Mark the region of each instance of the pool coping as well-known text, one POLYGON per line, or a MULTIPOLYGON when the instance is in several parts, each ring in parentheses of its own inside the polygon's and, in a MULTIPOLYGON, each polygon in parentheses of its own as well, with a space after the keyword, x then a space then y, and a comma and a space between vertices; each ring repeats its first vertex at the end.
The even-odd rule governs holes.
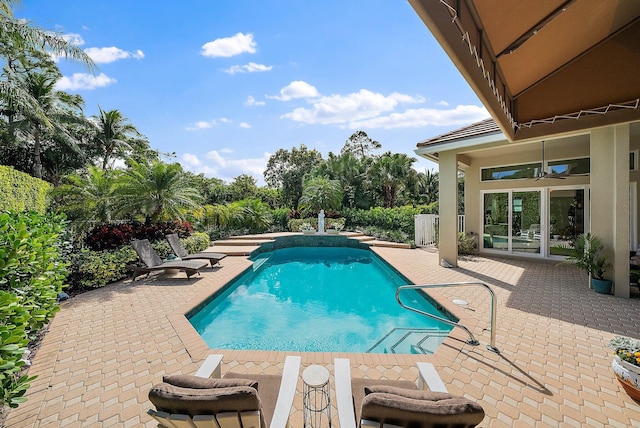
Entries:
MULTIPOLYGON (((447 365, 453 362, 466 342, 468 336, 461 328, 454 328, 448 335, 433 354, 388 354, 337 352, 310 352, 243 350, 213 349, 208 346, 188 320, 187 315, 202 305, 202 303, 252 267, 253 262, 249 261, 249 256, 233 256, 246 259, 247 264, 243 267, 236 267, 231 280, 202 291, 201 293, 173 311, 167 314, 167 318, 189 354, 194 361, 203 361, 210 354, 224 354, 226 360, 243 360, 278 362, 283 361, 286 355, 301 355, 305 361, 312 361, 318 364, 332 364, 335 358, 348 358, 356 364, 393 365, 414 365, 419 361, 424 361, 436 363, 440 365, 447 365)), ((453 304, 436 289, 429 289, 426 293, 437 305, 457 318, 459 323, 473 331, 477 329, 479 320, 457 305, 453 304)), ((403 272, 402 267, 395 265, 372 246, 371 250, 399 273, 411 281, 416 283, 407 272, 403 272)))

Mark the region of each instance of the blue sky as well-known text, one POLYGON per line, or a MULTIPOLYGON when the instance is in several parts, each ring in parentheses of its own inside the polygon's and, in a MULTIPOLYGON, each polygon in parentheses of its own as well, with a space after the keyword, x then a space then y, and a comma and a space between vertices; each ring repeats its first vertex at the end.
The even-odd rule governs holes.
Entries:
MULTIPOLYGON (((98 108, 120 110, 149 140, 152 148, 177 155, 167 161, 179 161, 185 169, 228 181, 245 172, 264 184, 262 175, 270 155, 281 148, 288 149, 304 144, 321 152, 325 158, 328 152, 338 153, 351 133, 361 129, 382 144, 382 149, 417 157, 413 151, 418 142, 490 116, 407 1, 382 0, 264 1, 250 0, 186 0, 182 2, 102 0, 25 0, 15 8, 15 16, 27 19, 40 28, 57 31, 83 47, 100 68, 93 76, 79 65, 60 61, 59 66, 64 75, 58 88, 84 96, 86 116, 96 115, 98 108)), ((417 170, 437 169, 437 165, 420 158, 414 166, 417 170)))

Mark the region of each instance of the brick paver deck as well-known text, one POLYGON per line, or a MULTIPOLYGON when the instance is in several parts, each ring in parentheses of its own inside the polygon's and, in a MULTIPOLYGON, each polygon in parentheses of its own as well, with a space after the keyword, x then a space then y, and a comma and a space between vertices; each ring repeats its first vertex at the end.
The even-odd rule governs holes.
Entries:
MULTIPOLYGON (((624 299, 596 294, 586 287, 586 278, 571 266, 545 262, 474 257, 460 261, 458 269, 439 267, 437 253, 426 250, 380 248, 373 249, 415 283, 483 281, 492 287, 498 299, 496 341, 500 354, 493 353, 484 346, 489 342, 489 294, 480 288, 457 288, 429 291, 437 300, 461 318, 483 344, 476 347, 466 344, 464 331, 456 329, 433 356, 301 353, 303 368, 311 364, 322 364, 332 372, 334 357, 351 358, 352 376, 416 380, 415 361, 432 361, 450 391, 478 401, 486 410, 485 427, 543 426, 572 426, 615 427, 640 426, 640 405, 627 396, 615 379, 610 366, 612 355, 606 344, 616 334, 638 337, 640 299, 624 299), (450 302, 457 298, 469 301, 468 307, 459 307, 450 302)), ((145 413, 151 406, 146 394, 165 374, 194 373, 210 351, 185 321, 184 313, 251 264, 245 257, 226 257, 219 268, 204 270, 201 277, 186 281, 183 274, 173 277, 162 275, 134 282, 126 281, 77 296, 65 303, 51 324, 29 372, 38 376, 27 393, 28 402, 8 413, 7 427, 151 427, 156 425, 145 413)), ((222 369, 252 373, 278 373, 282 368, 285 352, 217 351, 225 354, 222 369)), ((302 426, 302 385, 300 380, 291 419, 294 427, 302 426)))

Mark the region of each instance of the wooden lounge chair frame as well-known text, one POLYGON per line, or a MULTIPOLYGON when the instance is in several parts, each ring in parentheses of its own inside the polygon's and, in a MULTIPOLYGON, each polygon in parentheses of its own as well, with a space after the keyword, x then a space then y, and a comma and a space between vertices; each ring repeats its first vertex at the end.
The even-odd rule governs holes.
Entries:
MULTIPOLYGON (((252 427, 261 428, 259 411, 231 412, 220 413, 216 415, 199 415, 192 417, 180 414, 170 414, 153 410, 146 412, 159 422, 161 427, 180 428, 231 428, 252 427)), ((297 386, 301 360, 301 356, 287 356, 285 362, 274 412, 269 428, 287 428, 289 424, 289 418, 297 386)), ((219 354, 213 354, 208 356, 194 376, 206 378, 221 378, 220 366, 223 356, 219 354)), ((251 374, 246 376, 251 379, 251 374)))
POLYGON ((179 236, 176 234, 167 234, 166 238, 174 253, 178 257, 183 260, 205 259, 209 261, 212 267, 226 257, 226 254, 213 252, 201 252, 193 254, 189 254, 186 250, 181 244, 179 236))
POLYGON ((129 266, 133 273, 132 279, 135 280, 137 276, 144 274, 149 275, 152 271, 165 270, 180 270, 185 272, 188 281, 193 274, 200 274, 200 269, 206 267, 207 263, 202 261, 196 261, 180 260, 163 262, 157 253, 146 238, 141 240, 134 240, 130 242, 132 246, 145 266, 129 266))

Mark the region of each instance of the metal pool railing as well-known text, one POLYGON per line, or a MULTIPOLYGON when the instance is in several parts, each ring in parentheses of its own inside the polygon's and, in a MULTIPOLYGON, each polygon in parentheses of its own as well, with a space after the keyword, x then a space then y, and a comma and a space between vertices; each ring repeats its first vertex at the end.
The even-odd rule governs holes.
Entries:
POLYGON ((440 321, 449 325, 463 329, 469 336, 468 343, 474 346, 479 345, 479 342, 467 327, 457 322, 422 311, 422 310, 405 305, 401 300, 400 295, 401 291, 411 289, 445 288, 459 286, 480 286, 489 291, 491 298, 491 318, 490 323, 491 343, 486 348, 493 352, 500 353, 495 344, 496 301, 496 296, 492 289, 486 284, 482 282, 458 282, 454 283, 429 284, 421 285, 407 285, 398 287, 396 291, 396 300, 403 308, 440 321))

